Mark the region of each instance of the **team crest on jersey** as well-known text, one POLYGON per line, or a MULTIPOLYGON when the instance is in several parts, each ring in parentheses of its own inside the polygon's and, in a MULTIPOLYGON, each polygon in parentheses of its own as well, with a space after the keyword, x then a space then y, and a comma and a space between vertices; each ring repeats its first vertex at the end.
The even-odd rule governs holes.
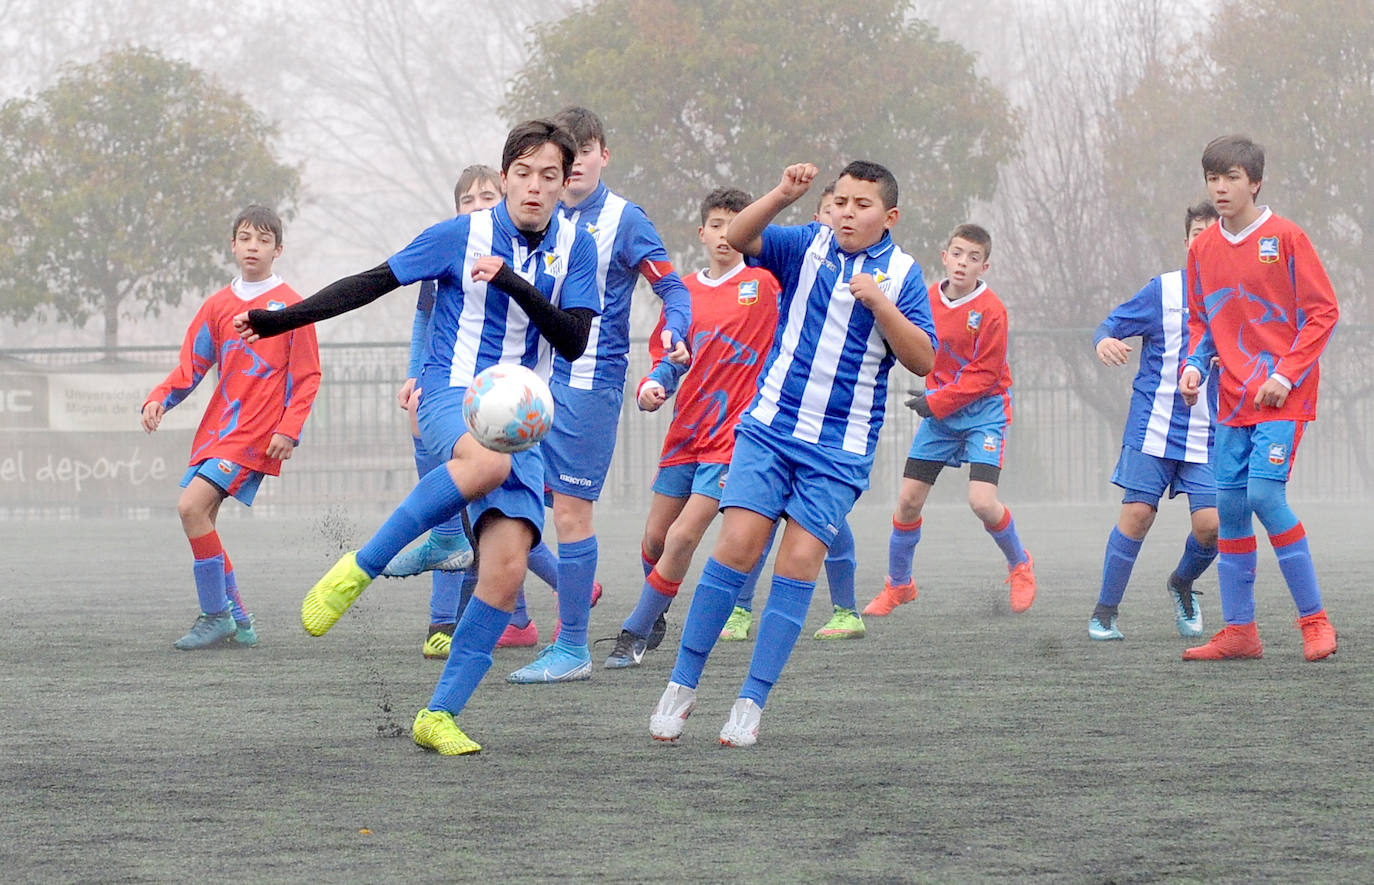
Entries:
POLYGON ((998 442, 996 437, 990 434, 986 434, 983 443, 983 449, 987 452, 997 452, 998 442))
POLYGON ((1275 236, 1273 237, 1261 237, 1258 242, 1259 253, 1258 255, 1260 263, 1277 263, 1279 260, 1279 238, 1275 236))
POLYGON ((875 271, 873 275, 875 282, 879 288, 886 296, 891 297, 894 280, 882 271, 875 271))
POLYGON ((563 258, 559 253, 543 253, 543 261, 545 273, 551 276, 561 276, 564 271, 564 267, 563 258))
POLYGON ((273 300, 268 302, 266 309, 270 311, 277 311, 285 308, 285 303, 280 301, 273 300))
POLYGON ((217 467, 220 472, 227 475, 233 472, 234 467, 233 463, 222 459, 217 462, 217 467))
POLYGON ((757 302, 759 284, 757 280, 749 280, 747 281, 741 281, 738 285, 738 293, 737 298, 739 304, 746 305, 751 305, 757 302))
POLYGON ((599 228, 593 223, 589 222, 584 225, 585 231, 595 238, 599 232, 599 228))
POLYGON ((1280 465, 1284 463, 1287 459, 1286 446, 1279 443, 1270 444, 1268 455, 1268 459, 1271 464, 1280 465))
POLYGON ((971 332, 975 332, 980 328, 982 316, 979 311, 970 310, 967 315, 966 324, 966 328, 971 332))

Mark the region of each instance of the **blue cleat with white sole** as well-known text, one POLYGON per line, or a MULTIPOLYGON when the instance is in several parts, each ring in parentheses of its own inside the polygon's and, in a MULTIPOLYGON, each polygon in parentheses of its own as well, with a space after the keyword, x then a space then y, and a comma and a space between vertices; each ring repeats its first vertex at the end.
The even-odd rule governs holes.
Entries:
POLYGON ((473 550, 465 534, 451 535, 436 535, 432 531, 422 544, 394 556, 380 574, 385 577, 402 577, 418 575, 427 571, 461 571, 470 567, 474 559, 473 550))
POLYGON ((591 676, 591 659, 589 650, 585 645, 579 648, 565 646, 558 641, 543 649, 533 662, 507 676, 507 682, 515 684, 544 684, 588 680, 591 676))
POLYGON ((1202 617, 1197 592, 1193 590, 1192 583, 1180 581, 1175 575, 1171 573, 1166 585, 1174 607, 1177 628, 1181 637, 1189 638, 1199 637, 1203 635, 1202 617))
POLYGON ((1090 620, 1088 630, 1091 639, 1101 641, 1123 640, 1124 636, 1117 627, 1117 616, 1113 614, 1106 617, 1105 623, 1101 615, 1094 615, 1090 620))

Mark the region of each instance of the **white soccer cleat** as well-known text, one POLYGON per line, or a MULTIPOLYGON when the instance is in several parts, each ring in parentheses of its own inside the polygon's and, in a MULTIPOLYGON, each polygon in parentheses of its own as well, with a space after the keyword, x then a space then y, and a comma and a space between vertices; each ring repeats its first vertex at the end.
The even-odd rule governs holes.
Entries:
POLYGON ((686 720, 696 707, 696 690, 670 681, 651 716, 650 723, 650 733, 655 740, 675 742, 682 734, 686 720))
POLYGON ((718 740, 722 746, 743 748, 756 745, 761 717, 761 709, 752 699, 738 698, 732 707, 729 718, 721 730, 718 740))

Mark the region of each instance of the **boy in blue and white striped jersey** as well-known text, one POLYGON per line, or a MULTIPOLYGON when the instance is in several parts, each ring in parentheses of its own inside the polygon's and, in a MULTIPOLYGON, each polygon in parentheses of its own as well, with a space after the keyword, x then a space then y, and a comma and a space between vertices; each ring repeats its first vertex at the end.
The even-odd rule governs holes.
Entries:
MULTIPOLYGON (((1193 583, 1217 556, 1218 518, 1215 483, 1210 462, 1215 422, 1216 390, 1214 386, 1190 408, 1178 390, 1179 370, 1188 346, 1188 312, 1184 271, 1173 271, 1154 278, 1132 298, 1115 309, 1095 331, 1094 342, 1098 357, 1106 366, 1125 366, 1132 348, 1122 339, 1140 336, 1142 350, 1123 436, 1121 455, 1111 481, 1124 489, 1121 515, 1108 540, 1099 598, 1088 626, 1093 640, 1123 640, 1116 623, 1118 608, 1143 541, 1155 519, 1159 502, 1167 489, 1171 498, 1184 492, 1189 498, 1193 532, 1186 538, 1183 555, 1166 585, 1174 604, 1177 629, 1184 638, 1202 636, 1202 619, 1193 583)), ((1211 203, 1203 202, 1188 209, 1185 216, 1185 248, 1219 217, 1211 203)))

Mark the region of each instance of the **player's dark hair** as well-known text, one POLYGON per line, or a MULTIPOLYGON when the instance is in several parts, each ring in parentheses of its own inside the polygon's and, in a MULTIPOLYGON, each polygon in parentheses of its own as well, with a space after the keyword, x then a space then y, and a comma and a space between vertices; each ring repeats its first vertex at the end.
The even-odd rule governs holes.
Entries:
POLYGON ((983 258, 986 262, 990 258, 992 247, 992 239, 989 231, 979 225, 971 223, 961 223, 952 230, 947 239, 946 248, 956 237, 981 247, 984 252, 983 258))
POLYGON ((588 142, 595 141, 604 149, 607 145, 605 127, 598 115, 584 107, 575 106, 562 109, 551 119, 570 133, 579 149, 588 142))
POLYGON ((1213 204, 1206 199, 1196 204, 1188 207, 1185 213, 1185 240, 1191 230, 1194 221, 1201 219, 1213 221, 1219 219, 1219 214, 1213 204))
POLYGON ((1265 162, 1264 148, 1244 135, 1229 135, 1216 138, 1205 147, 1201 161, 1204 177, 1208 174, 1225 175, 1232 167, 1238 167, 1244 170, 1252 183, 1262 182, 1265 162))
POLYGON ((277 212, 266 206, 259 204, 250 204, 241 211, 236 218, 231 229, 231 240, 236 238, 239 230, 246 225, 254 230, 263 231, 270 231, 274 236, 276 245, 280 246, 283 242, 283 223, 277 212))
POLYGON ((572 137, 567 131, 551 120, 536 119, 523 122, 515 126, 508 135, 502 154, 502 173, 508 172, 513 163, 522 158, 532 154, 546 144, 554 144, 562 153, 564 176, 565 180, 570 176, 577 149, 572 137))
POLYGON ((752 199, 748 193, 736 188, 719 187, 711 191, 703 200, 700 206, 701 225, 705 225, 709 212, 714 209, 722 209, 734 213, 739 213, 751 203, 752 199))
POLYGON ((496 170, 483 164, 473 164, 462 170, 455 186, 454 192, 455 210, 460 209, 461 198, 476 182, 489 182, 495 185, 499 193, 500 189, 500 173, 496 170))
POLYGON ((851 161, 842 171, 839 177, 847 176, 856 179, 875 183, 879 185, 880 197, 886 209, 890 209, 896 206, 898 201, 898 185, 896 179, 886 167, 870 161, 851 161))
POLYGON ((824 205, 826 198, 833 195, 836 182, 832 180, 822 190, 819 197, 816 209, 814 214, 819 215, 821 209, 824 205))

